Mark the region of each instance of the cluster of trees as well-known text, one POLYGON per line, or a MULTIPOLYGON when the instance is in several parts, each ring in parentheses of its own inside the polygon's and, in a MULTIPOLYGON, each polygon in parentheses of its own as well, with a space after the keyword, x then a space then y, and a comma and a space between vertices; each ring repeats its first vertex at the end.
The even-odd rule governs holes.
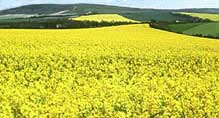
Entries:
POLYGON ((172 32, 170 28, 168 28, 168 24, 169 25, 172 23, 164 22, 157 22, 154 20, 152 20, 149 24, 149 26, 153 28, 158 29, 169 31, 171 31, 172 32))
POLYGON ((58 19, 38 20, 40 19, 36 20, 26 19, 28 20, 24 20, 10 21, 0 22, 0 28, 5 28, 9 29, 13 28, 22 29, 63 29, 80 28, 91 28, 96 27, 113 26, 129 24, 133 24, 133 22, 109 22, 101 21, 103 22, 87 21, 77 21, 66 19, 58 19))

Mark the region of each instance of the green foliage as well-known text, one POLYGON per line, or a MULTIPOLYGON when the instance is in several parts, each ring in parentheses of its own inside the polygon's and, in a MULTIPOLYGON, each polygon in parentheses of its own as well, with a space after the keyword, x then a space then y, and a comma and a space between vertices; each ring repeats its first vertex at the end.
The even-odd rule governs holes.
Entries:
POLYGON ((127 22, 123 21, 111 22, 103 21, 99 22, 95 21, 80 21, 65 19, 45 19, 39 20, 42 18, 36 18, 38 19, 32 18, 28 18, 30 19, 18 19, 10 20, 2 22, 0 22, 0 28, 7 29, 43 29, 67 29, 84 28, 91 28, 98 27, 111 26, 115 26, 129 24, 137 24, 137 22, 127 22))

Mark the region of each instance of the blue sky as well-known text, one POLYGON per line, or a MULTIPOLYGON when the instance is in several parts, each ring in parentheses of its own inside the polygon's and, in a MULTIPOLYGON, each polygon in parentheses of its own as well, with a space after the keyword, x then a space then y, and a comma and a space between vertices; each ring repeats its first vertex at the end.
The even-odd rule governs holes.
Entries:
POLYGON ((89 3, 106 4, 110 5, 127 6, 133 7, 150 8, 171 9, 170 8, 178 9, 181 8, 219 8, 219 0, 0 0, 0 9, 5 9, 29 4, 33 4, 50 3, 54 3, 59 4, 59 3, 63 4, 78 3, 89 3))

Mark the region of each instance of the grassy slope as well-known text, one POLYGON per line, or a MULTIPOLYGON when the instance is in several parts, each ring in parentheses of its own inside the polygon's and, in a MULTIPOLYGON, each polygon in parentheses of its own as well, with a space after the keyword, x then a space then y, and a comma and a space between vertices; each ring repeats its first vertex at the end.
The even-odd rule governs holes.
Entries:
POLYGON ((219 41, 181 35, 150 28, 146 25, 129 25, 116 27, 87 29, 71 30, 0 30, 0 67, 1 71, 0 78, 0 91, 2 99, 0 102, 2 108, 0 116, 4 117, 16 115, 29 118, 54 116, 65 117, 167 117, 185 117, 213 117, 218 115, 219 109, 219 88, 218 83, 219 69, 219 41))
POLYGON ((168 28, 172 30, 173 31, 179 32, 183 32, 190 29, 198 26, 204 24, 202 23, 189 23, 185 24, 174 24, 168 25, 168 28))
POLYGON ((214 36, 219 36, 219 23, 205 23, 201 25, 199 25, 190 29, 184 31, 183 33, 188 34, 192 34, 190 35, 195 34, 209 35, 214 36))
POLYGON ((103 21, 110 22, 139 22, 137 21, 136 21, 129 19, 117 14, 99 14, 95 15, 92 15, 82 16, 75 18, 73 18, 73 20, 84 21, 95 21, 99 22, 103 21))
POLYGON ((189 35, 195 35, 199 34, 204 36, 208 36, 217 37, 219 36, 219 23, 215 22, 211 22, 209 23, 195 23, 179 24, 173 24, 165 26, 167 27, 171 30, 169 31, 177 32, 189 35))
POLYGON ((192 13, 184 12, 180 12, 180 14, 188 15, 194 17, 198 17, 204 19, 208 19, 212 21, 219 21, 219 14, 214 14, 200 13, 192 13))

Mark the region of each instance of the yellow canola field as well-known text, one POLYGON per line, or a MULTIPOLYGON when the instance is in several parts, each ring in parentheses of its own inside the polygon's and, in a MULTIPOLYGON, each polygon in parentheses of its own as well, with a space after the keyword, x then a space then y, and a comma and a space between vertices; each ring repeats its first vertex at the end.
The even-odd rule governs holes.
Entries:
POLYGON ((137 21, 129 19, 117 14, 98 14, 96 15, 92 15, 82 16, 75 18, 73 18, 73 20, 82 21, 90 21, 103 22, 101 21, 110 22, 132 22, 137 23, 140 21, 137 21))
POLYGON ((111 118, 143 118, 152 117, 156 118, 165 117, 171 117, 175 118, 179 117, 198 118, 206 117, 215 118, 219 116, 219 40, 206 39, 181 35, 158 30, 152 29, 147 25, 137 24, 139 25, 132 25, 102 28, 63 30, 0 30, 0 118, 7 118, 15 117, 38 118, 85 118, 83 117, 94 118, 102 117, 111 118))

